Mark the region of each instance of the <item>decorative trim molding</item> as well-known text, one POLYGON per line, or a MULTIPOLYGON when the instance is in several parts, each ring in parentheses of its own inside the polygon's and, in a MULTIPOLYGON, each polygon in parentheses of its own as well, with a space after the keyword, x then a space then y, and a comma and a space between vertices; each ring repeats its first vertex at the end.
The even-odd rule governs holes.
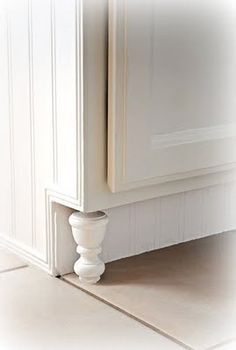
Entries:
POLYGON ((152 148, 157 149, 165 148, 170 147, 201 142, 209 141, 219 139, 223 139, 236 137, 236 122, 231 124, 226 124, 209 127, 193 129, 183 130, 171 133, 166 134, 154 135, 151 140, 152 148))
POLYGON ((46 257, 39 254, 37 250, 28 246, 23 243, 21 243, 14 238, 0 233, 0 245, 7 248, 20 256, 24 259, 46 271, 48 273, 54 276, 56 276, 62 272, 57 270, 57 261, 58 257, 57 250, 58 241, 57 240, 57 227, 55 226, 53 204, 60 204, 66 207, 71 208, 77 211, 81 210, 76 200, 68 200, 68 197, 64 196, 64 195, 54 191, 49 190, 45 190, 45 201, 46 223, 46 257))
POLYGON ((84 151, 84 140, 85 136, 84 127, 84 92, 83 94, 84 86, 84 76, 83 69, 84 65, 83 61, 84 53, 84 43, 83 20, 83 0, 75 0, 76 18, 76 98, 76 106, 77 128, 77 154, 76 158, 77 164, 77 195, 76 200, 81 208, 84 204, 84 158, 85 160, 84 151))
POLYGON ((54 218, 53 204, 55 203, 60 204, 69 208, 73 208, 77 211, 81 210, 80 206, 78 206, 77 200, 70 199, 66 196, 62 194, 55 191, 49 190, 45 190, 45 199, 46 221, 46 226, 47 254, 46 263, 48 267, 48 272, 54 276, 55 276, 61 273, 57 269, 57 261, 58 257, 57 250, 57 233, 55 225, 54 218))
POLYGON ((45 261, 44 257, 39 254, 36 250, 25 245, 14 239, 3 234, 0 234, 0 246, 6 247, 6 248, 22 257, 24 259, 28 261, 42 269, 49 273, 51 273, 49 266, 45 261))
POLYGON ((236 138, 236 124, 222 125, 205 128, 193 129, 176 132, 164 135, 149 135, 149 129, 145 127, 146 123, 144 115, 136 125, 136 143, 131 145, 133 154, 128 152, 127 121, 128 116, 126 112, 127 96, 127 51, 128 15, 127 0, 111 0, 109 3, 109 44, 108 93, 109 97, 108 104, 108 184, 111 192, 116 193, 124 191, 137 190, 146 187, 161 184, 168 183, 173 185, 174 181, 185 182, 187 178, 194 178, 199 177, 199 182, 201 182, 200 176, 206 176, 211 177, 214 173, 218 173, 235 169, 236 165, 231 159, 227 161, 207 166, 203 161, 204 166, 190 170, 178 170, 172 173, 168 170, 166 175, 158 175, 158 171, 151 167, 155 162, 155 150, 179 145, 199 143, 204 141, 230 139, 236 138), (138 172, 135 167, 136 164, 141 164, 146 163, 146 169, 152 169, 149 174, 145 171, 143 176, 137 176, 138 172), (132 170, 130 175, 127 170, 127 161, 132 170), (145 142, 139 147, 141 143, 140 138, 141 133, 145 142), (134 148, 140 157, 134 157, 134 148), (132 155, 137 161, 132 164, 132 155))

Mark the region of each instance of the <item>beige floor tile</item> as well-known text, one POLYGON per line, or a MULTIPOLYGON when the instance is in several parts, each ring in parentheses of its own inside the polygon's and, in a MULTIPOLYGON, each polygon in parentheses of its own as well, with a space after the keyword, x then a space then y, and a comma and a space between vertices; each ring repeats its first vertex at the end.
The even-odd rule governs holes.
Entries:
POLYGON ((186 243, 160 250, 125 259, 108 264, 104 277, 99 285, 82 285, 75 274, 64 276, 67 281, 87 290, 88 292, 143 321, 153 327, 180 341, 193 349, 202 350, 236 337, 236 237, 235 233, 224 234, 186 243))
POLYGON ((236 339, 235 341, 231 341, 226 343, 227 344, 217 346, 213 348, 209 349, 210 350, 235 350, 236 348, 236 339))
POLYGON ((26 263, 21 259, 14 254, 7 250, 1 247, 0 248, 0 273, 4 271, 5 271, 21 267, 26 266, 26 263))
POLYGON ((36 269, 30 267, 0 274, 0 350, 50 350, 54 349, 61 350, 130 350, 181 350, 181 347, 132 319, 61 280, 55 279, 36 269))

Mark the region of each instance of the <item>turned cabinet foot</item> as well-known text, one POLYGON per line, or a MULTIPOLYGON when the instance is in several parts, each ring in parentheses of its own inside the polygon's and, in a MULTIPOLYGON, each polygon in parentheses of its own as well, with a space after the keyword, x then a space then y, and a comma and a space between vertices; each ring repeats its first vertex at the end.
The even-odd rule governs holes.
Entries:
POLYGON ((93 284, 100 280, 100 276, 104 273, 105 269, 105 265, 99 256, 102 250, 101 245, 105 235, 106 229, 108 222, 108 218, 106 214, 102 212, 98 211, 99 212, 88 213, 76 212, 71 215, 69 219, 69 222, 72 228, 72 233, 75 240, 77 244, 77 252, 79 253, 80 257, 76 262, 74 266, 74 272, 78 275, 81 282, 93 284))

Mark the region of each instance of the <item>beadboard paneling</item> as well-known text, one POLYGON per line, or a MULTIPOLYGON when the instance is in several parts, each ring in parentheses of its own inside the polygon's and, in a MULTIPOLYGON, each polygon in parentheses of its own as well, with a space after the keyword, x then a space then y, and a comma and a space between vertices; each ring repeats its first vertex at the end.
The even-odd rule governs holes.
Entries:
POLYGON ((0 4, 0 93, 0 114, 1 118, 0 139, 1 144, 0 151, 2 169, 0 176, 0 234, 2 239, 38 257, 45 262, 49 259, 49 239, 47 229, 47 202, 46 189, 54 189, 68 198, 78 199, 78 174, 77 119, 77 15, 76 0, 65 1, 35 0, 24 0, 19 2, 14 0, 0 4))
POLYGON ((78 161, 77 132, 77 62, 77 25, 76 0, 58 0, 53 2, 52 11, 52 44, 54 92, 54 113, 55 159, 55 168, 54 181, 62 192, 72 197, 77 198, 77 165, 78 161))
POLYGON ((12 95, 11 99, 12 107, 12 142, 13 146, 12 155, 14 159, 14 166, 15 192, 14 196, 15 206, 15 230, 14 235, 16 239, 27 245, 31 245, 32 238, 33 212, 34 210, 33 197, 34 175, 32 170, 33 152, 33 116, 31 106, 31 99, 30 82, 31 78, 30 71, 29 42, 28 11, 28 5, 26 0, 22 0, 21 5, 13 8, 10 14, 8 23, 9 29, 9 39, 10 55, 9 60, 10 70, 10 74, 9 78, 12 83, 12 95))
POLYGON ((46 254, 47 242, 45 212, 45 189, 49 187, 53 181, 53 159, 52 114, 52 81, 51 76, 52 72, 51 65, 51 39, 50 35, 51 27, 51 19, 50 2, 47 0, 33 0, 30 10, 29 8, 31 36, 32 78, 32 106, 34 117, 34 164, 33 162, 35 182, 34 195, 34 201, 35 209, 34 218, 35 220, 33 229, 34 229, 32 240, 33 247, 46 254))
POLYGON ((0 78, 1 76, 0 85, 0 115, 1 119, 0 132, 0 157, 1 161, 0 184, 0 212, 1 222, 0 231, 10 235, 12 231, 11 222, 11 200, 13 184, 13 180, 11 176, 11 166, 12 168, 11 159, 11 142, 10 133, 9 127, 11 123, 11 119, 10 115, 8 94, 9 92, 7 63, 8 59, 7 36, 7 32, 6 19, 2 13, 0 13, 0 78))
MULTIPOLYGON (((78 117, 82 108, 79 104, 80 85, 79 78, 79 38, 80 18, 76 0, 43 0, 17 1, 12 0, 5 2, 9 8, 5 10, 0 7, 0 78, 0 157, 1 161, 0 184, 0 241, 10 242, 17 252, 23 249, 47 264, 53 249, 68 262, 59 262, 60 270, 66 265, 68 270, 75 253, 75 246, 67 220, 71 210, 66 205, 78 209, 80 197, 79 189, 80 175, 78 168, 80 161, 80 121, 78 117), (52 205, 52 213, 48 214, 48 189, 56 190, 64 196, 59 205, 52 205), (58 224, 56 228, 46 219, 54 220, 55 209, 58 224), (59 242, 49 242, 49 235, 54 236, 59 242), (75 200, 73 205, 68 202, 71 198, 75 200)), ((89 3, 100 8, 90 13, 88 7, 85 14, 90 16, 85 32, 86 44, 86 59, 84 71, 90 78, 85 80, 86 102, 85 114, 88 131, 85 135, 89 152, 85 152, 86 174, 90 171, 86 185, 87 211, 111 207, 121 203, 136 202, 131 204, 107 210, 110 217, 109 229, 105 239, 103 254, 106 262, 208 234, 232 229, 236 227, 235 213, 236 187, 230 184, 139 202, 140 198, 155 196, 157 192, 149 188, 135 192, 114 196, 109 191, 106 183, 105 146, 105 115, 103 110, 105 87, 104 73, 106 69, 104 62, 106 44, 105 20, 103 9, 97 2, 89 3)))
POLYGON ((152 250, 157 249, 193 239, 199 238, 205 236, 235 229, 236 225, 236 218, 235 214, 236 206, 236 183, 229 183, 224 185, 219 185, 169 196, 159 198, 110 209, 106 211, 109 216, 110 220, 108 227, 108 231, 103 244, 103 257, 106 262, 152 250))

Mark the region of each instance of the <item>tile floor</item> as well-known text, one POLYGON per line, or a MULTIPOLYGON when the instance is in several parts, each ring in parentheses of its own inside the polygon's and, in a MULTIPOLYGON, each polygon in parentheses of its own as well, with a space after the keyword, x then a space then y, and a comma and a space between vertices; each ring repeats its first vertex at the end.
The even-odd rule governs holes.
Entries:
POLYGON ((36 268, 29 266, 9 252, 0 248, 0 350, 70 350, 74 349, 99 350, 181 350, 182 347, 131 318, 63 281, 49 276, 36 268))
POLYGON ((2 272, 6 272, 10 270, 19 268, 26 267, 27 265, 27 264, 15 255, 14 255, 8 251, 0 247, 0 273, 2 272))
MULTIPOLYGON (((236 337, 236 232, 227 232, 220 234, 185 243, 120 260, 107 264, 105 273, 99 284, 95 285, 82 284, 74 273, 62 277, 68 282, 82 289, 139 320, 145 324, 168 335, 191 349, 197 350, 221 348, 225 343, 229 343, 236 337)), ((236 350, 236 343, 228 346, 236 350)), ((222 349, 227 349, 225 344, 222 349)))
MULTIPOLYGON (((149 300, 153 299, 158 291, 157 285, 149 291, 142 287, 141 279, 145 276, 145 265, 142 257, 140 270, 138 266, 140 257, 131 258, 122 268, 122 261, 111 263, 107 268, 107 274, 100 285, 99 291, 102 295, 107 289, 106 284, 111 288, 110 295, 113 299, 113 307, 93 297, 76 287, 61 279, 52 278, 42 271, 29 265, 8 251, 0 247, 0 350, 78 350, 82 349, 91 350, 176 350, 186 349, 201 350, 236 350, 236 341, 228 339, 214 346, 196 345, 196 347, 178 343, 155 331, 116 309, 117 305, 117 295, 122 297, 123 289, 131 300, 136 300, 132 290, 135 283, 135 276, 122 284, 122 274, 131 268, 131 272, 134 260, 138 284, 135 289, 148 294, 149 300), (113 277, 107 280, 108 276, 113 277), (139 271, 144 272, 140 275, 139 271)), ((182 285, 192 285, 192 273, 198 278, 205 280, 204 275, 198 276, 198 268, 196 264, 182 264, 180 260, 171 270, 169 265, 173 259, 162 259, 166 254, 173 257, 184 256, 185 245, 176 247, 158 253, 157 263, 168 270, 162 277, 163 287, 167 288, 172 285, 166 280, 178 281, 178 271, 180 267, 182 279, 187 276, 191 278, 182 285), (175 276, 174 280, 171 276, 173 272, 175 276), (187 274, 183 274, 184 270, 187 274)), ((173 327, 173 321, 168 313, 168 309, 159 307, 159 313, 152 312, 147 308, 149 315, 154 314, 162 320, 169 321, 169 326, 173 327)), ((214 247, 211 261, 216 256, 220 261, 222 248, 225 244, 225 235, 214 247)), ((211 271, 211 264, 207 265, 204 259, 204 250, 199 242, 198 254, 202 254, 200 268, 204 265, 205 273, 211 271)), ((208 291, 208 284, 212 293, 211 282, 220 281, 219 274, 202 289, 204 293, 208 291)), ((227 260, 232 254, 235 258, 234 250, 235 245, 230 244, 231 249, 227 249, 227 260)), ((173 310, 173 301, 181 297, 178 293, 168 299, 173 310)), ((191 315, 195 312, 196 300, 193 300, 191 306, 191 315)), ((196 256, 192 250, 187 256, 191 261, 196 256)), ((225 288, 221 288, 218 297, 224 298, 225 288)), ((186 325, 186 330, 193 324, 193 320, 189 319, 186 325)), ((212 294, 207 307, 210 311, 210 306, 214 300, 212 294)), ((148 288, 152 287, 154 278, 149 278, 148 288)), ((152 262, 151 256, 157 252, 153 252, 146 258, 152 262)), ((181 326, 181 322, 176 321, 176 329, 181 326)), ((223 283, 227 281, 228 272, 224 277, 223 283)), ((214 317, 218 315, 220 310, 215 310, 214 317)), ((190 296, 185 293, 185 302, 190 296)), ((205 244, 206 249, 209 254, 209 247, 205 244)), ((200 336, 203 340, 205 335, 200 333, 200 336)), ((231 269, 227 269, 231 277, 231 269)), ((190 243, 194 247, 197 243, 190 243)), ((198 288, 198 295, 202 290, 198 288)), ((103 295, 103 300, 108 297, 103 295)), ((162 269, 154 269, 158 272, 162 269)), ((95 290, 99 287, 94 285, 95 290)), ((223 316, 221 321, 225 322, 223 316)))

